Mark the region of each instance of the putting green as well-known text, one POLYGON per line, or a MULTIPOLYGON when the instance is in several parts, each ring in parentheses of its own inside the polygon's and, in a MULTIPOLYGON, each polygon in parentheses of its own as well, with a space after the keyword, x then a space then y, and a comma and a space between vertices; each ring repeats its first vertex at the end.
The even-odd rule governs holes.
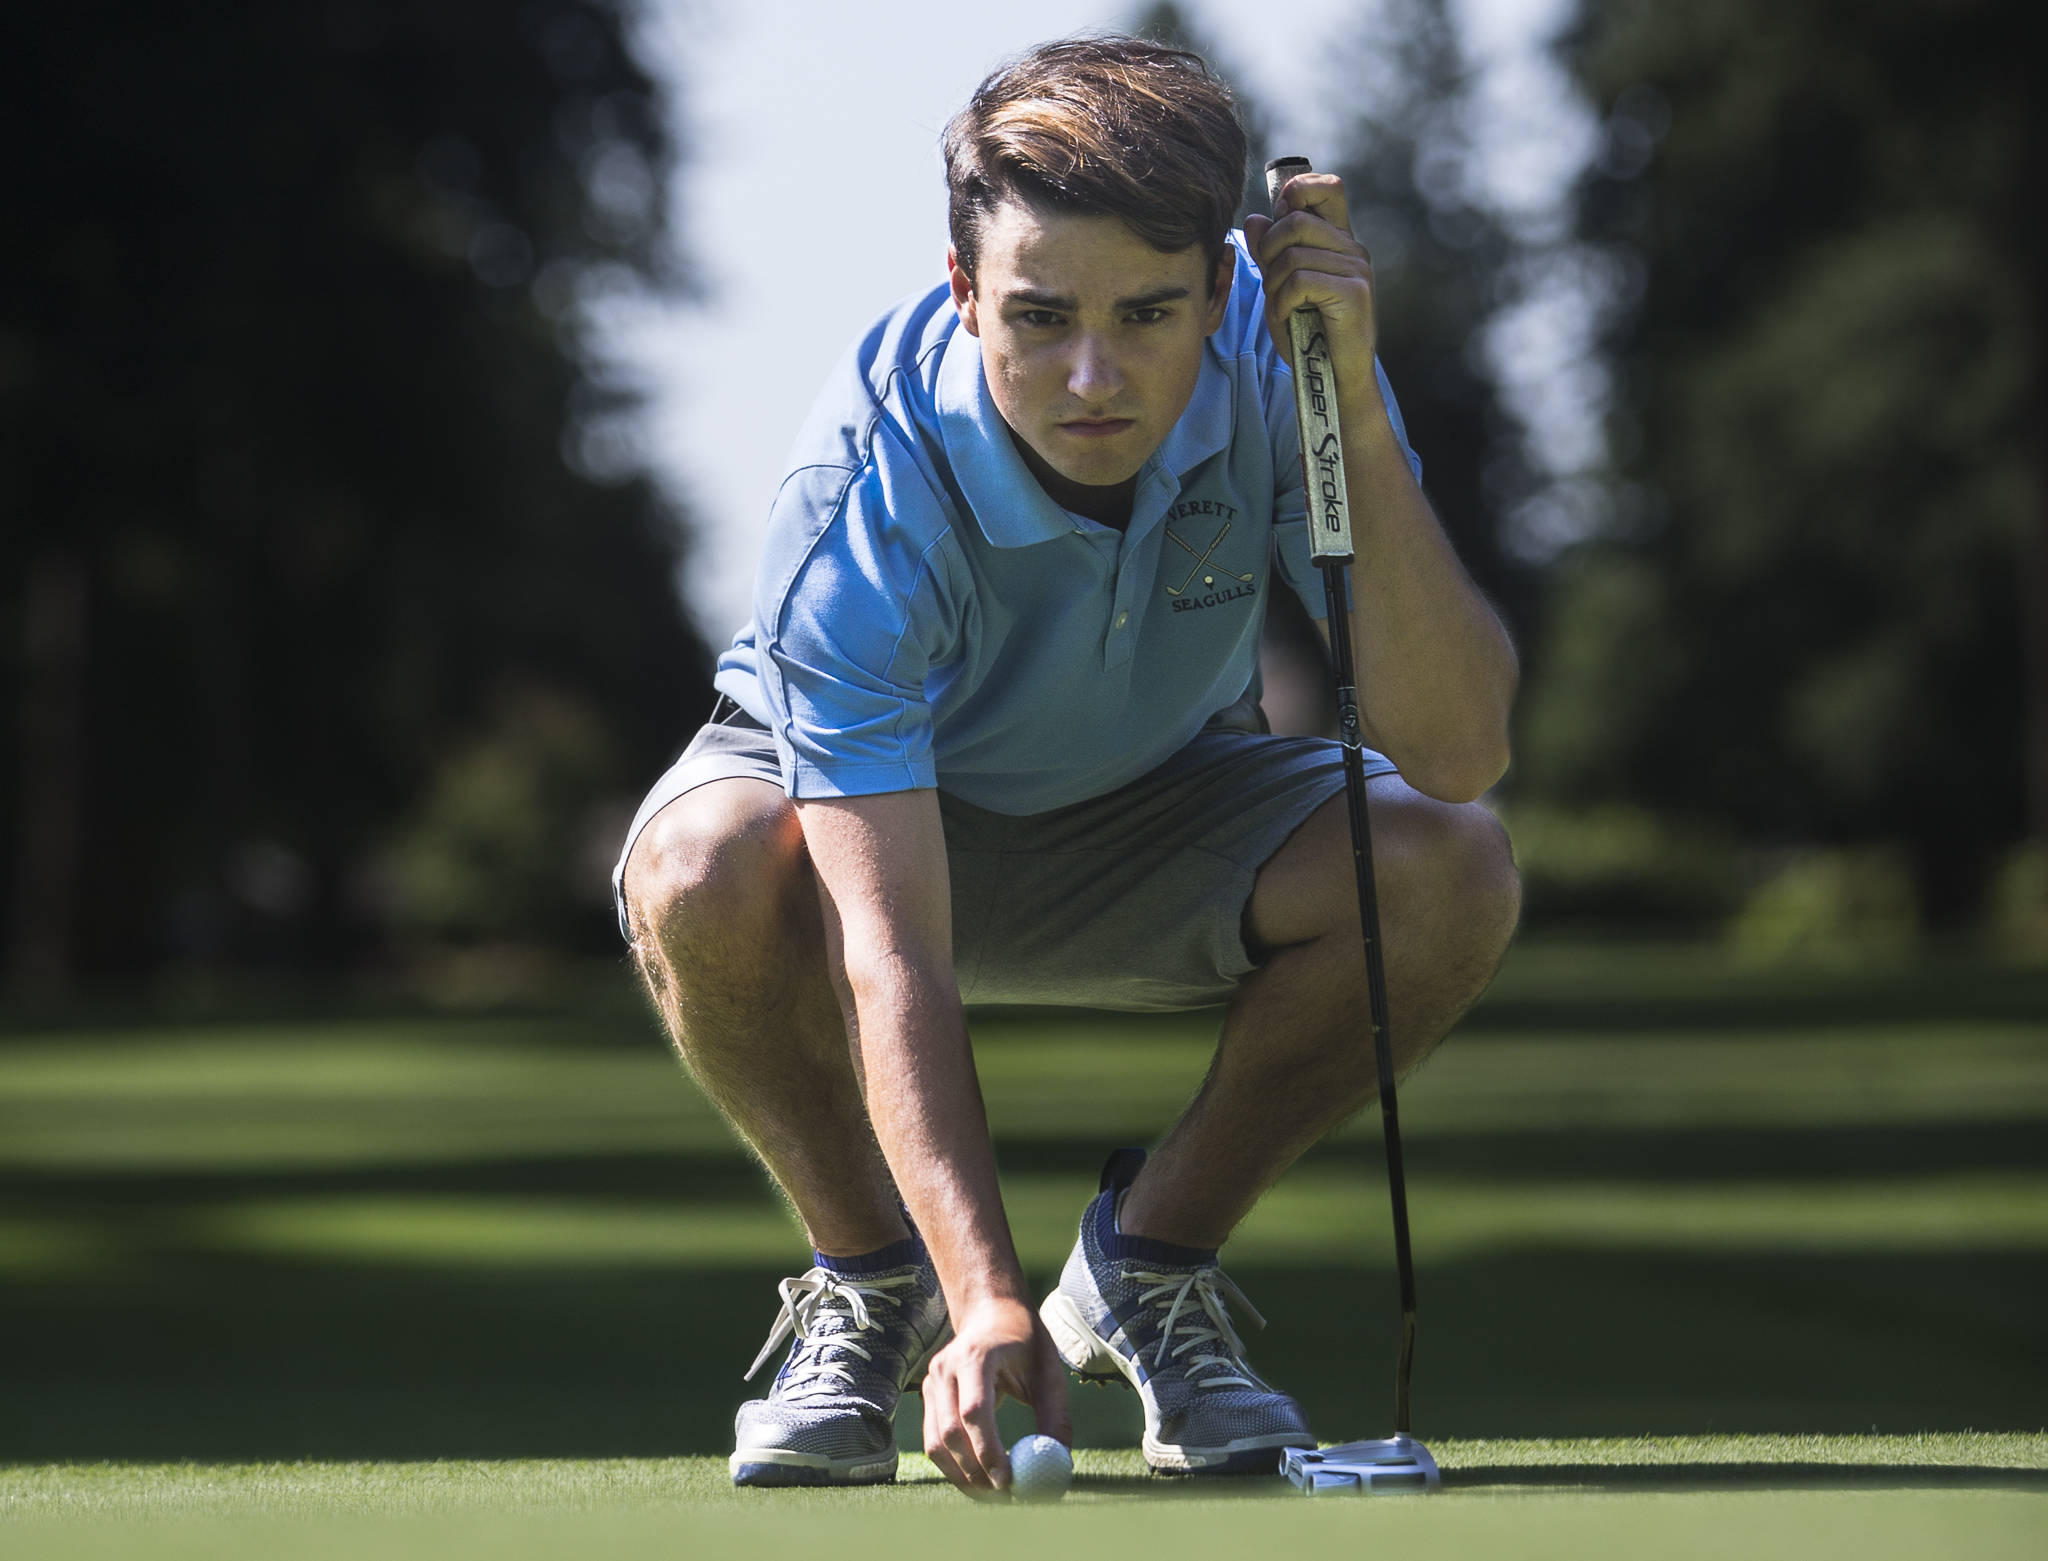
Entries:
MULTIPOLYGON (((1414 1404, 1450 1484, 1430 1501, 1307 1500, 1269 1488, 1172 1485, 1139 1474, 1133 1396, 1108 1390, 1072 1395, 1083 1481, 1058 1511, 976 1510, 907 1458, 903 1485, 870 1493, 733 1493, 720 1458, 781 1278, 805 1260, 800 1232, 639 1012, 129 1026, 0 1035, 0 1335, 17 1341, 0 1399, 0 1555, 540 1555, 926 1551, 1221 1554, 1385 1542, 1420 1555, 1992 1556, 2038 1554, 2048 1520, 2039 1296, 2048 1293, 2048 1056, 2044 980, 1961 970, 1765 978, 1696 956, 1518 952, 1492 998, 1403 1092, 1422 1308, 1414 1404), (1828 1436, 1691 1435, 1794 1429, 1828 1436)), ((1153 1139, 1199 1083, 1216 1019, 976 1014, 973 1029, 1013 1226, 1033 1283, 1050 1284, 1108 1146, 1153 1139)), ((1224 1256, 1271 1326, 1250 1341, 1259 1369, 1295 1392, 1326 1437, 1383 1431, 1397 1323, 1377 1127, 1370 1112, 1313 1153, 1264 1200, 1224 1256)), ((916 1446, 914 1399, 898 1435, 916 1446)))
POLYGON ((1301 1498, 1279 1481, 1203 1485, 1146 1478, 1132 1453, 1082 1453, 1075 1490, 1060 1508, 976 1507, 946 1488, 921 1458, 907 1458, 899 1485, 858 1492, 734 1492, 717 1459, 395 1464, 104 1466, 0 1470, 0 1531, 10 1558, 151 1557, 417 1557, 441 1561, 600 1554, 610 1558, 827 1553, 855 1558, 958 1553, 994 1558, 1042 1556, 1050 1546, 1071 1561, 1143 1553, 1199 1556, 1336 1554, 1361 1545, 1407 1558, 1589 1555, 1891 1559, 2036 1557, 2048 1510, 2048 1437, 1965 1435, 1916 1438, 1723 1438, 1566 1442, 1446 1442, 1438 1448, 1447 1488, 1434 1498, 1301 1498))

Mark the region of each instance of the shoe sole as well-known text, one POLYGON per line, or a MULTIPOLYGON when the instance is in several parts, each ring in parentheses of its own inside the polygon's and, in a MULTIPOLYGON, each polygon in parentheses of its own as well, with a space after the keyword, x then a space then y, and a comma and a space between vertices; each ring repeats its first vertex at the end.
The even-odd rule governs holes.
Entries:
MULTIPOLYGON (((1277 1451, 1286 1448, 1316 1448, 1315 1439, 1290 1432, 1238 1439, 1216 1447, 1196 1448, 1163 1443, 1156 1438, 1149 1398, 1139 1392, 1146 1409, 1146 1427, 1140 1444, 1147 1463, 1155 1472, 1173 1474, 1270 1474, 1278 1472, 1277 1451)), ((1094 1384, 1118 1383, 1137 1392, 1141 1388, 1137 1365, 1100 1338, 1065 1292, 1054 1292, 1043 1305, 1040 1314, 1063 1360, 1079 1379, 1094 1384)))
POLYGON ((1055 1291, 1042 1306, 1040 1315, 1062 1358, 1074 1374, 1086 1382, 1097 1384, 1119 1383, 1135 1390, 1139 1385, 1135 1366, 1099 1337, 1064 1292, 1055 1291))
MULTIPOLYGON (((731 1481, 737 1487, 774 1488, 811 1487, 892 1483, 898 1471, 899 1458, 896 1449, 838 1459, 780 1447, 739 1448, 728 1458, 731 1481)), ((929 1360, 954 1337, 949 1320, 926 1352, 907 1370, 903 1391, 920 1391, 929 1360)))
POLYGON ((898 1458, 893 1448, 883 1457, 869 1455, 854 1459, 836 1460, 779 1449, 762 1448, 737 1450, 729 1459, 730 1478, 735 1486, 765 1488, 811 1487, 892 1483, 898 1470, 898 1458))

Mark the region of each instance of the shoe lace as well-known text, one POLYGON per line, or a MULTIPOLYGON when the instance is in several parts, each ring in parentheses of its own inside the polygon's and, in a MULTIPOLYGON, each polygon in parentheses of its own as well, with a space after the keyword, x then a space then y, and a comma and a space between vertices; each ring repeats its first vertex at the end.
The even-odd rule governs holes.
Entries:
POLYGON ((783 1303, 765 1344, 742 1380, 751 1380, 784 1340, 794 1334, 800 1344, 788 1363, 781 1389, 783 1397, 835 1392, 837 1385, 855 1386, 854 1368, 842 1355, 851 1353, 872 1364, 873 1354, 854 1337, 880 1326, 871 1308, 878 1303, 899 1308, 905 1303, 897 1291, 919 1284, 915 1273, 855 1278, 816 1266, 801 1277, 783 1279, 778 1287, 783 1303))
POLYGON ((1261 1387, 1243 1358, 1244 1345, 1231 1323, 1226 1301, 1237 1303, 1260 1330, 1267 1326, 1264 1318, 1234 1282, 1213 1265, 1170 1274, 1132 1268, 1126 1277, 1149 1288, 1140 1293, 1138 1305, 1164 1313, 1155 1349, 1155 1370, 1168 1366, 1170 1356, 1199 1387, 1261 1387))

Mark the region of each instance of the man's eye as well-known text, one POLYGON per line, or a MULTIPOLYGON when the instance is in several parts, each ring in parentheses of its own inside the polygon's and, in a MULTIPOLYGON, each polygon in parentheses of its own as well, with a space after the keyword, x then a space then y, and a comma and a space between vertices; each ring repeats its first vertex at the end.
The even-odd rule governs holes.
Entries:
POLYGON ((1049 327, 1060 323, 1060 316, 1049 310, 1028 310, 1018 317, 1022 324, 1038 328, 1049 327))
POLYGON ((1161 307, 1153 306, 1133 311, 1131 318, 1137 323, 1144 325, 1159 323, 1168 317, 1169 311, 1161 307))

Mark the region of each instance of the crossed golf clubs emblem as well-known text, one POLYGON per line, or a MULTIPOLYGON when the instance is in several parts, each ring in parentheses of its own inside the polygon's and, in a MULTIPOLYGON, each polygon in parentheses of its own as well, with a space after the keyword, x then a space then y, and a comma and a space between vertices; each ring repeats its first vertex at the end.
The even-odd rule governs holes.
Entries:
MULTIPOLYGON (((1170 528, 1166 528, 1166 535, 1197 561, 1179 586, 1167 586, 1167 594, 1172 597, 1180 597, 1197 575, 1210 564, 1211 557, 1224 540, 1231 528, 1231 522, 1226 522, 1206 549, 1199 552, 1170 528)), ((1255 583, 1253 574, 1223 570, 1220 571, 1243 583, 1255 583)))

